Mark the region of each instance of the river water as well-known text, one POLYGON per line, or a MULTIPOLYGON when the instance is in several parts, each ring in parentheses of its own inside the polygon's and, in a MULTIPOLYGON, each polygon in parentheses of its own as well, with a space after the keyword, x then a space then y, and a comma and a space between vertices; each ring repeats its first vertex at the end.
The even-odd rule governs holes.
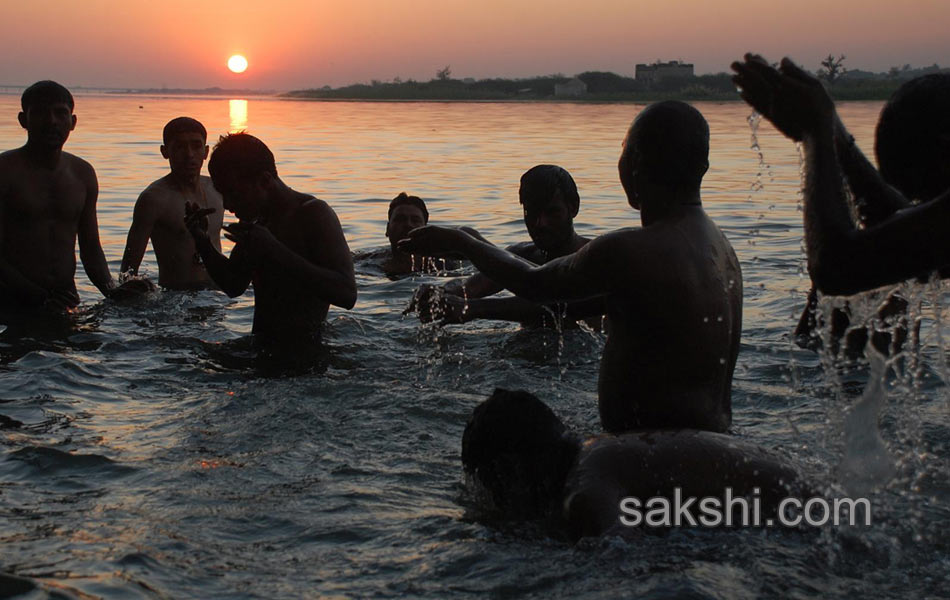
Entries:
MULTIPOLYGON (((84 305, 76 328, 36 327, 0 335, 0 434, 0 571, 32 579, 40 586, 27 597, 188 598, 401 597, 670 597, 721 598, 845 596, 946 597, 950 576, 947 528, 950 523, 950 437, 944 333, 946 299, 937 284, 909 286, 903 292, 921 301, 922 347, 918 369, 892 364, 883 390, 871 391, 883 405, 879 440, 870 418, 858 433, 884 446, 895 477, 871 490, 840 474, 843 457, 862 460, 850 410, 869 380, 868 369, 837 370, 829 357, 798 349, 789 340, 809 286, 803 261, 798 151, 765 123, 757 130, 763 160, 753 149, 746 105, 698 103, 711 126, 711 165, 703 190, 704 205, 737 250, 745 280, 744 328, 733 392, 734 433, 801 464, 832 496, 866 490, 873 507, 873 526, 807 529, 678 530, 628 539, 588 539, 572 545, 520 527, 491 527, 471 519, 461 481, 460 436, 472 408, 496 386, 532 390, 580 432, 597 433, 596 382, 602 336, 584 331, 525 331, 515 324, 484 322, 438 329, 401 314, 414 288, 434 275, 391 281, 370 265, 357 263, 359 301, 352 311, 331 310, 328 324, 329 366, 323 373, 269 378, 232 348, 251 330, 253 295, 230 300, 220 293, 162 293, 130 307, 103 303, 80 269, 76 275, 84 305)), ((92 162, 100 178, 99 223, 106 258, 117 273, 135 198, 146 185, 168 171, 158 151, 163 123, 181 114, 201 119, 211 136, 244 128, 271 145, 281 176, 291 187, 324 198, 337 212, 353 252, 383 247, 387 201, 403 190, 427 199, 433 223, 468 224, 499 245, 527 240, 516 195, 520 174, 538 162, 561 164, 575 176, 582 199, 576 229, 589 236, 640 223, 624 199, 615 170, 622 137, 640 106, 619 104, 365 103, 89 95, 77 97, 78 125, 66 149, 92 162)), ((843 104, 842 116, 866 152, 871 146, 879 102, 843 104)), ((17 147, 25 137, 15 120, 19 98, 0 95, 0 148, 17 147)), ((143 267, 157 273, 150 250, 143 267)))

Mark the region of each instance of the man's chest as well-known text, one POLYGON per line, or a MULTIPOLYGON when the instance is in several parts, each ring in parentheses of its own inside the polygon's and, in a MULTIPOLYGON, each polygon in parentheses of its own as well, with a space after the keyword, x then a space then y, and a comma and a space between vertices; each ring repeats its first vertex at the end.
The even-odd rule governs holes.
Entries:
POLYGON ((3 200, 4 218, 8 220, 34 223, 46 221, 77 223, 86 201, 86 188, 82 181, 74 177, 34 172, 8 184, 3 200))

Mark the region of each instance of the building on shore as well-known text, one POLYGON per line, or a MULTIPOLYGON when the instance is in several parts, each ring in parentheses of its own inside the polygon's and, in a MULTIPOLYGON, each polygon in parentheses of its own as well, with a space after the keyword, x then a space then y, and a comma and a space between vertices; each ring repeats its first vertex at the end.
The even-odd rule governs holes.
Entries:
POLYGON ((564 83, 555 84, 555 97, 578 97, 586 95, 588 90, 587 84, 578 78, 575 77, 564 83))
POLYGON ((652 64, 636 64, 635 77, 637 82, 651 83, 663 80, 677 78, 688 78, 694 76, 694 65, 691 63, 685 63, 673 60, 669 62, 656 62, 652 64))

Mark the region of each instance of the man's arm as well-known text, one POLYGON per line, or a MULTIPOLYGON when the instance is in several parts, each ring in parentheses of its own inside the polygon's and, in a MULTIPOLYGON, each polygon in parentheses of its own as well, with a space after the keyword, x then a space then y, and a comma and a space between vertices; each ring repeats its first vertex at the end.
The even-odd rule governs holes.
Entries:
POLYGON ((304 237, 310 244, 310 255, 316 258, 316 262, 299 254, 281 242, 266 228, 258 224, 237 223, 228 226, 226 237, 243 246, 252 264, 269 263, 283 276, 291 279, 309 293, 331 304, 348 309, 355 305, 357 294, 351 254, 336 215, 325 202, 314 199, 304 204, 300 209, 298 224, 304 237))
POLYGON ((195 246, 210 277, 229 297, 237 297, 244 293, 250 284, 253 272, 251 267, 240 245, 236 245, 232 250, 230 258, 223 255, 214 245, 207 232, 208 224, 207 216, 215 209, 200 209, 196 203, 185 203, 185 226, 193 238, 195 246))
POLYGON ((466 278, 453 279, 442 287, 447 294, 474 299, 493 295, 504 289, 485 275, 481 273, 476 273, 466 278))
POLYGON ((135 204, 132 222, 127 236, 127 240, 120 268, 121 273, 129 273, 136 275, 149 241, 154 224, 158 217, 160 209, 157 201, 160 199, 155 197, 146 189, 140 195, 135 204))
POLYGON ((298 279, 313 291, 314 295, 336 306, 351 310, 357 301, 357 292, 352 257, 337 215, 327 203, 317 198, 306 203, 302 208, 313 234, 309 239, 315 256, 319 257, 319 265, 296 255, 300 261, 298 279))
POLYGON ((87 276, 103 295, 108 297, 114 287, 114 282, 110 273, 100 242, 96 209, 98 193, 98 184, 95 172, 89 164, 81 160, 79 168, 83 170, 81 177, 86 185, 86 197, 80 217, 78 232, 78 239, 81 261, 87 276))
POLYGON ((561 319, 572 322, 585 318, 601 316, 607 311, 603 296, 566 303, 557 303, 553 305, 540 304, 516 296, 467 299, 446 294, 441 300, 441 316, 431 309, 428 320, 420 316, 424 322, 441 317, 441 324, 462 323, 480 319, 511 321, 535 325, 545 325, 552 324, 561 319))
MULTIPOLYGON (((442 286, 446 293, 467 298, 484 298, 496 294, 505 288, 492 280, 487 276, 480 272, 464 279, 455 279, 442 286)), ((529 242, 522 242, 507 247, 506 251, 531 261, 531 255, 535 250, 534 244, 529 242)), ((467 227, 459 228, 482 242, 490 243, 475 230, 467 227)))
POLYGON ((834 137, 836 153, 840 166, 854 197, 856 208, 863 225, 872 226, 893 215, 897 211, 908 207, 912 204, 897 190, 885 182, 880 174, 856 145, 853 138, 836 114, 834 122, 834 137))
POLYGON ((607 293, 611 278, 610 273, 616 248, 617 234, 610 234, 597 238, 573 254, 553 260, 540 266, 509 252, 476 239, 462 231, 432 226, 412 230, 409 239, 400 242, 405 251, 433 252, 457 251, 469 258, 478 270, 518 296, 536 303, 546 303, 568 300, 579 300, 607 293))

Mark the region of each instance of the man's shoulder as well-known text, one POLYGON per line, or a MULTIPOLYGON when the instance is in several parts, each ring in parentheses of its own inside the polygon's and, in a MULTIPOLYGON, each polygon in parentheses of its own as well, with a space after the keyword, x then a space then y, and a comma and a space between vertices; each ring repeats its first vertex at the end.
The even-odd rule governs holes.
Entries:
POLYGON ((540 253, 533 241, 525 241, 513 244, 507 247, 508 252, 515 254, 524 258, 530 258, 535 255, 540 253))
POLYGON ((601 248, 609 247, 614 248, 624 246, 629 246, 634 247, 640 244, 645 243, 653 236, 645 228, 637 227, 631 227, 612 231, 587 240, 582 248, 588 251, 594 251, 601 248))
POLYGON ((169 176, 167 175, 150 183, 140 194, 137 203, 161 203, 171 195, 177 192, 169 183, 169 176))
POLYGON ((336 213, 326 201, 312 196, 306 196, 296 211, 301 215, 305 217, 323 219, 332 216, 336 219, 336 213))
POLYGON ((62 159, 66 161, 71 171, 78 176, 84 178, 91 177, 95 178, 95 171, 92 165, 84 159, 75 155, 64 151, 62 154, 62 159))
POLYGON ((16 148, 0 153, 0 175, 4 180, 8 180, 12 177, 16 177, 16 175, 20 170, 23 164, 22 156, 23 152, 23 148, 16 148))
POLYGON ((20 161, 24 151, 23 147, 7 150, 0 153, 0 164, 7 165, 13 162, 20 161))

